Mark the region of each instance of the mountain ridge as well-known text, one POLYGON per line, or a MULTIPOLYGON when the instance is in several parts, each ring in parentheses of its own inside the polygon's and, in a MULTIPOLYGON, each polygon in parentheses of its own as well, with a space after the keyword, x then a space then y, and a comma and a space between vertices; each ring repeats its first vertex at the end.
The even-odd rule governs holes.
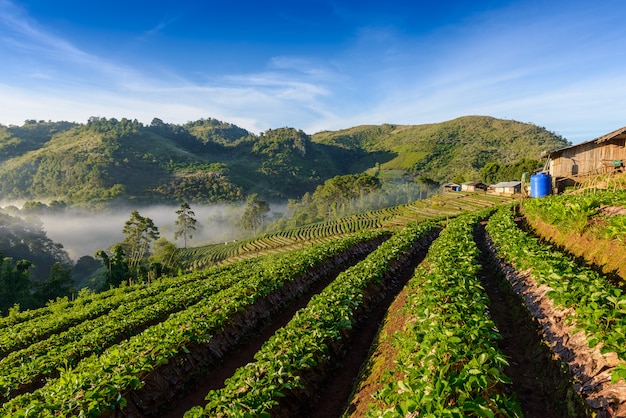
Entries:
POLYGON ((206 203, 239 201, 253 192, 269 199, 298 198, 334 176, 366 172, 393 181, 420 178, 439 184, 454 178, 477 179, 481 167, 490 162, 509 164, 523 158, 538 159, 541 154, 570 144, 558 135, 533 124, 482 116, 465 116, 450 121, 418 125, 363 125, 335 131, 323 131, 310 135, 291 127, 271 129, 257 135, 235 125, 210 118, 179 125, 165 123, 156 117, 149 126, 135 120, 93 117, 86 123, 27 121, 22 127, 0 125, 0 193, 3 200, 61 200, 70 204, 108 204, 120 200, 133 200, 145 203, 188 201, 206 203))

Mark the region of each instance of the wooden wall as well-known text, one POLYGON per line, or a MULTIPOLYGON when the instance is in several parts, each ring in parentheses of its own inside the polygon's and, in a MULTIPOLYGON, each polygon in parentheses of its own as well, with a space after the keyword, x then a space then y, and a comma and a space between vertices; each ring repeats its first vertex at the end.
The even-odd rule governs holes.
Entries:
POLYGON ((556 152, 551 155, 549 170, 552 177, 564 177, 602 173, 608 173, 616 170, 613 164, 613 160, 622 160, 626 166, 626 138, 615 138, 599 143, 591 142, 585 143, 556 152))

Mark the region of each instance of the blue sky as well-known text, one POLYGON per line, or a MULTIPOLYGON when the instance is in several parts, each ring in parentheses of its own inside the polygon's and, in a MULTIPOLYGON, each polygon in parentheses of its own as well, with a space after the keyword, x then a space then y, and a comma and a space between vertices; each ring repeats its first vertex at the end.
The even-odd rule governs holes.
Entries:
POLYGON ((85 122, 91 116, 137 119, 147 124, 155 117, 172 124, 210 117, 237 124, 256 133, 272 128, 291 126, 312 133, 364 124, 418 124, 439 122, 466 115, 485 115, 534 123, 560 134, 575 143, 596 137, 626 125, 626 3, 621 0, 581 1, 536 0, 430 1, 322 1, 221 1, 17 0, 0 0, 0 123, 21 125, 26 119, 85 122))

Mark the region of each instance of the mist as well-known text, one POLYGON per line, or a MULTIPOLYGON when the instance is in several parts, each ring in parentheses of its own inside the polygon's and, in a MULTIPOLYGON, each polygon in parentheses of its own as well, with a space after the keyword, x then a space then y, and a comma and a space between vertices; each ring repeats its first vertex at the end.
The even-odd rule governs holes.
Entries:
MULTIPOLYGON (((183 239, 174 240, 176 212, 181 206, 167 205, 152 205, 154 206, 133 207, 95 212, 71 208, 58 212, 41 213, 36 215, 41 221, 49 239, 61 244, 74 261, 84 256, 93 256, 96 251, 101 249, 106 250, 112 245, 123 240, 124 236, 122 232, 125 222, 129 220, 132 211, 137 210, 141 216, 150 218, 159 230, 160 235, 180 247, 184 246, 183 239)), ((224 205, 196 206, 190 205, 197 221, 196 229, 187 240, 188 247, 220 243, 250 237, 250 231, 244 231, 236 226, 244 211, 245 204, 233 205, 224 205)), ((285 212, 286 203, 270 203, 268 222, 285 212)))
MULTIPOLYGON (((159 205, 135 206, 128 205, 126 207, 96 211, 78 208, 66 208, 59 210, 45 210, 33 213, 41 222, 48 238, 57 243, 62 244, 64 249, 74 262, 84 256, 93 256, 97 250, 107 250, 114 244, 124 240, 123 229, 133 210, 137 210, 141 216, 151 219, 162 237, 182 248, 185 244, 182 238, 174 239, 175 223, 180 205, 159 205)), ((253 233, 241 229, 238 225, 245 208, 245 202, 236 204, 198 205, 190 204, 196 220, 196 229, 187 240, 187 247, 195 247, 212 244, 217 244, 251 237, 253 233)), ((427 197, 434 191, 409 183, 387 184, 380 191, 369 194, 353 202, 352 212, 356 213, 409 202, 421 198, 427 197)), ((283 202, 268 202, 271 208, 264 223, 268 224, 286 214, 287 203, 283 202)), ((13 209, 6 211, 23 218, 28 217, 30 213, 21 213, 18 208, 22 206, 17 202, 3 202, 4 208, 12 205, 13 209)))

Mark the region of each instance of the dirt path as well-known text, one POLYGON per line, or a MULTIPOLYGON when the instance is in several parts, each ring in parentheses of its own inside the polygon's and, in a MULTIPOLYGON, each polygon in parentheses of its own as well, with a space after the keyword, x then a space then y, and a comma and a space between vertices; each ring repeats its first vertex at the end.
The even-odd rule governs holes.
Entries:
POLYGON ((552 354, 548 346, 542 342, 542 336, 540 326, 532 317, 521 298, 515 293, 501 271, 485 240, 486 236, 483 225, 477 230, 477 242, 481 251, 480 263, 483 267, 481 271, 481 280, 490 300, 490 313, 503 338, 499 343, 500 348, 509 359, 510 365, 504 372, 512 379, 512 390, 517 396, 521 404, 524 415, 528 417, 558 418, 565 417, 588 417, 581 398, 577 395, 565 366, 560 361, 552 359, 552 354))

